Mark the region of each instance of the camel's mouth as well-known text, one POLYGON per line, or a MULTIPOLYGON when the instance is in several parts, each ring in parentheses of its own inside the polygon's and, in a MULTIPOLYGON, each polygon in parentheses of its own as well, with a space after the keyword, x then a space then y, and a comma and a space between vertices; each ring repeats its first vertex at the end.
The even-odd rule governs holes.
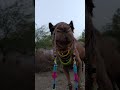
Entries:
POLYGON ((57 47, 61 49, 62 50, 66 50, 68 47, 72 42, 68 41, 58 41, 60 42, 56 42, 57 47))

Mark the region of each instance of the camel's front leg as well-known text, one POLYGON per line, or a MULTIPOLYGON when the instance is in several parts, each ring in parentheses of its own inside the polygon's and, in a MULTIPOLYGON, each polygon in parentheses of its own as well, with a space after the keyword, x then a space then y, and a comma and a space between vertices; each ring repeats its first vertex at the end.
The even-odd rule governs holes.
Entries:
POLYGON ((72 90, 72 84, 70 78, 70 76, 68 68, 63 66, 63 71, 67 79, 68 83, 69 90, 72 90))
POLYGON ((83 90, 81 83, 81 79, 80 79, 82 75, 82 62, 79 55, 78 51, 76 49, 75 54, 77 62, 78 70, 78 79, 79 79, 78 83, 79 89, 77 90, 83 90))
POLYGON ((79 76, 78 87, 79 89, 77 90, 83 90, 83 88, 81 84, 81 80, 82 72, 82 66, 83 65, 79 64, 78 69, 78 78, 79 76))

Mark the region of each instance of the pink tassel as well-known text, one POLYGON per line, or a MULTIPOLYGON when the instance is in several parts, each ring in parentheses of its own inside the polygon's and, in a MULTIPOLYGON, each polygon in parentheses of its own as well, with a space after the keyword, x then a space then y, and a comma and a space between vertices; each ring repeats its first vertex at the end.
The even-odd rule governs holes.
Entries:
POLYGON ((79 79, 77 74, 74 74, 74 80, 78 82, 79 79))
POLYGON ((57 77, 57 73, 55 72, 54 73, 53 71, 52 76, 54 79, 57 77))

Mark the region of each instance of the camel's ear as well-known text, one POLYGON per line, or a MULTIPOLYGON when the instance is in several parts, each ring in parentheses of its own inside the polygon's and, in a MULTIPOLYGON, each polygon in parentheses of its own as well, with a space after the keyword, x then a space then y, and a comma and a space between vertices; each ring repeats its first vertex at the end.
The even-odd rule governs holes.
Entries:
POLYGON ((73 22, 72 20, 69 24, 69 25, 71 28, 73 32, 74 28, 73 22))
POLYGON ((52 36, 54 29, 54 28, 53 24, 51 22, 49 24, 49 28, 52 36))

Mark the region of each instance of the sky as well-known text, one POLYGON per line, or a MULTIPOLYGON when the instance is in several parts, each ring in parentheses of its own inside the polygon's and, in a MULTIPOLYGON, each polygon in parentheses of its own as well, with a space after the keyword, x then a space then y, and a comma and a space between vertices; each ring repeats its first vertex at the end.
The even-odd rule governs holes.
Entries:
POLYGON ((77 39, 81 34, 82 32, 85 28, 85 0, 35 0, 35 23, 37 24, 37 28, 41 27, 42 25, 46 25, 48 28, 48 23, 50 22, 54 25, 58 23, 59 22, 65 22, 69 24, 72 19, 74 26, 75 30, 74 31, 74 35, 77 39))

